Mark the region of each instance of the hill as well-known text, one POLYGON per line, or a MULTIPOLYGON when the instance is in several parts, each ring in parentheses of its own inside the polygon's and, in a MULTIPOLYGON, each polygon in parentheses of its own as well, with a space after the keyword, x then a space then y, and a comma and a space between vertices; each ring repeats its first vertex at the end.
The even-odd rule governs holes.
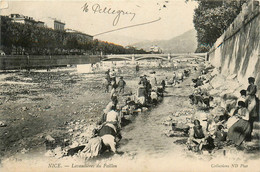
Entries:
POLYGON ((194 30, 190 30, 178 36, 168 40, 161 40, 149 41, 145 41, 133 44, 131 45, 134 46, 137 48, 142 48, 145 50, 149 51, 151 46, 156 45, 162 49, 163 53, 184 53, 195 52, 195 51, 197 47, 196 30, 192 29, 194 30))

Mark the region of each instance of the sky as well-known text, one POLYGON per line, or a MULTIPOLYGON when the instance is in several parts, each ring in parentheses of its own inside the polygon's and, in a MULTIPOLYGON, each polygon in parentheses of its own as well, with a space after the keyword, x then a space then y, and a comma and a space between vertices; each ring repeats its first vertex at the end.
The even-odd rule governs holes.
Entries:
POLYGON ((44 21, 50 17, 55 18, 66 23, 65 28, 68 28, 80 31, 94 36, 95 38, 112 42, 125 42, 126 38, 131 42, 137 42, 145 40, 165 40, 170 39, 194 28, 192 20, 193 20, 194 8, 196 7, 197 3, 193 1, 187 3, 183 0, 156 1, 154 0, 100 0, 82 0, 78 1, 66 0, 54 0, 44 1, 34 0, 28 1, 20 0, 18 1, 2 0, 0 15, 8 15, 14 13, 22 14, 26 16, 32 17, 36 20, 44 21))

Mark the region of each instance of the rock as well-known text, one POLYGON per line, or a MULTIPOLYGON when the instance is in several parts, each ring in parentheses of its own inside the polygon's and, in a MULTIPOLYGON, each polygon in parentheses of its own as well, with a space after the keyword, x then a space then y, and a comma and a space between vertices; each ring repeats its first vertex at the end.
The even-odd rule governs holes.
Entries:
POLYGON ((64 143, 68 143, 69 141, 69 139, 64 139, 63 141, 64 143))
POLYGON ((28 149, 23 148, 21 151, 22 154, 24 154, 28 152, 28 149))
POLYGON ((210 111, 210 115, 211 114, 215 116, 220 116, 224 114, 225 112, 225 108, 221 107, 216 107, 210 111))
POLYGON ((75 141, 72 143, 73 144, 69 146, 72 148, 74 148, 80 145, 79 144, 77 141, 75 141))
POLYGON ((81 132, 79 130, 78 132, 74 132, 74 136, 76 137, 80 135, 81 132))
POLYGON ((226 78, 229 80, 232 79, 232 80, 236 78, 237 76, 237 74, 232 74, 234 75, 230 75, 226 78))
POLYGON ((64 154, 64 153, 61 148, 62 147, 58 147, 53 150, 53 151, 55 155, 56 158, 61 158, 64 154))
POLYGON ((186 121, 187 123, 191 123, 191 117, 186 117, 186 121))
POLYGON ((29 108, 27 107, 22 107, 21 109, 24 111, 29 110, 29 108))
POLYGON ((166 130, 165 132, 164 130, 164 134, 168 137, 172 137, 172 132, 174 131, 170 130, 166 130))
POLYGON ((203 150, 202 153, 204 155, 209 155, 209 152, 205 150, 203 150))
POLYGON ((0 121, 0 127, 5 127, 8 126, 4 123, 6 122, 0 121))
POLYGON ((55 142, 55 139, 53 138, 49 135, 48 135, 45 137, 46 141, 52 142, 55 142))
POLYGON ((77 131, 75 130, 79 130, 79 126, 75 126, 74 130, 77 131))
POLYGON ((45 137, 45 142, 46 150, 49 150, 55 148, 56 144, 55 146, 55 139, 53 138, 49 135, 45 137))
POLYGON ((68 132, 70 132, 70 133, 74 131, 73 129, 69 129, 68 132))
POLYGON ((171 124, 171 122, 169 121, 164 121, 162 124, 166 126, 170 126, 171 124))
POLYGON ((180 116, 180 112, 176 112, 174 115, 174 117, 179 117, 180 116))
POLYGON ((193 118, 195 119, 202 120, 207 120, 208 113, 207 113, 203 111, 198 111, 194 114, 193 118))
POLYGON ((212 79, 211 82, 212 87, 215 89, 224 85, 222 84, 226 82, 226 78, 225 80, 224 76, 220 75, 218 75, 212 79))
POLYGON ((139 107, 139 109, 135 110, 135 112, 140 113, 142 111, 139 107))
POLYGON ((148 108, 144 107, 142 107, 142 111, 144 112, 148 110, 148 108))
POLYGON ((52 107, 50 106, 45 106, 45 109, 50 109, 52 107))
POLYGON ((44 155, 48 157, 54 157, 55 155, 55 154, 52 150, 48 150, 44 155))
POLYGON ((219 96, 219 95, 221 92, 221 90, 217 89, 213 89, 209 91, 209 94, 213 96, 219 96))
POLYGON ((207 91, 213 89, 213 87, 208 83, 205 84, 199 87, 202 88, 200 89, 207 91))
POLYGON ((171 130, 165 133, 167 135, 165 136, 172 137, 186 137, 189 135, 180 131, 173 131, 171 130))
POLYGON ((172 120, 171 116, 168 116, 166 119, 166 121, 171 121, 172 120))

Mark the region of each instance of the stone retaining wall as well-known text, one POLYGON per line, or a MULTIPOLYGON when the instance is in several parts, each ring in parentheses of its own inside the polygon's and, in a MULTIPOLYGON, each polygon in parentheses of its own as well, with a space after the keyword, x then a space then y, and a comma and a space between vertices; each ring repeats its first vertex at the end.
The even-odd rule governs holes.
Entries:
MULTIPOLYGON (((209 52, 208 54, 208 58, 211 64, 216 67, 220 68, 221 74, 226 75, 226 76, 236 74, 237 76, 237 80, 246 87, 248 85, 247 80, 248 77, 252 76, 256 78, 256 83, 258 87, 258 91, 260 88, 260 14, 259 1, 251 0, 243 5, 241 13, 237 17, 234 21, 224 33, 216 42, 209 52)), ((258 97, 260 97, 260 90, 258 92, 258 97)))

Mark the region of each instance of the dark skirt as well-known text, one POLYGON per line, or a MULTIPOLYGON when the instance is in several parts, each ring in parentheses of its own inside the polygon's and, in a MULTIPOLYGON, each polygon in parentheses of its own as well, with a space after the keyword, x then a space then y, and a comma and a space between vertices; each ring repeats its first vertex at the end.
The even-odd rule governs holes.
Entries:
POLYGON ((108 126, 104 125, 100 130, 98 134, 100 137, 101 137, 108 134, 109 135, 116 136, 117 134, 114 129, 108 126))
POLYGON ((228 139, 232 141, 235 145, 239 146, 245 139, 248 135, 250 135, 251 130, 250 123, 247 121, 243 119, 240 119, 230 127, 228 131, 228 139))

